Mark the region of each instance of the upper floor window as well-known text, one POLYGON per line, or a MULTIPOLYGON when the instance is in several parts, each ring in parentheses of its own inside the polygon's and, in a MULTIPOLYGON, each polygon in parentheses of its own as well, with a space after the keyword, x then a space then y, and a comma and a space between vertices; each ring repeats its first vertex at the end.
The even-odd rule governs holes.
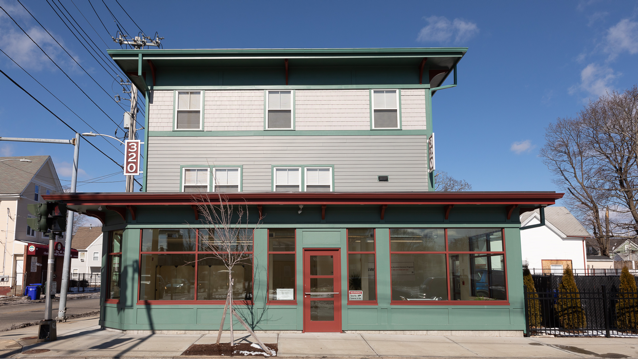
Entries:
MULTIPOLYGON (((27 230, 26 228, 27 236, 31 237, 35 237, 37 232, 28 225, 27 226, 27 230)), ((29 218, 35 218, 35 217, 29 214, 26 216, 29 218)))
POLYGON ((182 188, 182 192, 208 192, 209 178, 209 168, 184 168, 182 176, 183 180, 182 188))
POLYGON ((332 168, 328 167, 313 168, 309 167, 305 169, 305 191, 310 192, 332 192, 332 168))
POLYGON ((175 118, 176 118, 175 129, 180 130, 202 130, 202 121, 201 117, 202 111, 202 91, 188 92, 181 92, 177 92, 177 102, 175 118))
POLYGON ((241 169, 239 168, 215 168, 213 174, 213 192, 241 192, 241 185, 240 181, 241 169))
POLYGON ((297 192, 301 191, 301 168, 275 168, 274 179, 274 190, 277 192, 297 192))
POLYGON ((39 200, 39 186, 37 185, 35 185, 34 196, 34 201, 38 202, 39 200))
POLYGON ((292 110, 292 91, 267 91, 267 112, 266 129, 293 129, 292 110))
POLYGON ((93 261, 98 261, 99 257, 99 252, 93 252, 93 261))
POLYGON ((372 98, 373 102, 372 106, 373 110, 373 129, 399 129, 398 101, 398 90, 374 90, 372 98))

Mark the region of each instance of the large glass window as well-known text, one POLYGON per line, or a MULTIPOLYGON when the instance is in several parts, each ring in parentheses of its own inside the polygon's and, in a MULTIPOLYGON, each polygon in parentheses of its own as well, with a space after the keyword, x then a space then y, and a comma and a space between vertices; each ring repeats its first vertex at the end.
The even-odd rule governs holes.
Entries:
POLYGON ((143 229, 141 241, 140 283, 139 300, 186 301, 204 300, 225 302, 229 283, 227 266, 214 252, 220 243, 229 241, 233 243, 231 247, 231 257, 240 258, 232 268, 232 276, 234 283, 233 300, 252 300, 252 289, 253 267, 252 259, 253 243, 253 229, 231 229, 216 232, 206 229, 143 229))
POLYGON ((463 301, 507 300, 505 269, 505 258, 502 229, 407 229, 390 229, 391 257, 392 300, 419 303, 426 301, 445 301, 450 300, 463 301))
POLYGON ((296 279, 296 267, 295 254, 296 242, 295 229, 270 229, 268 236, 268 301, 280 303, 289 302, 295 303, 296 297, 296 279))
POLYGON ((348 229, 348 300, 349 304, 370 304, 370 302, 376 302, 376 269, 375 246, 375 233, 374 229, 348 229))
POLYGON ((108 246, 108 286, 107 299, 112 299, 119 300, 120 296, 120 283, 121 261, 122 246, 123 230, 116 231, 111 231, 108 246))

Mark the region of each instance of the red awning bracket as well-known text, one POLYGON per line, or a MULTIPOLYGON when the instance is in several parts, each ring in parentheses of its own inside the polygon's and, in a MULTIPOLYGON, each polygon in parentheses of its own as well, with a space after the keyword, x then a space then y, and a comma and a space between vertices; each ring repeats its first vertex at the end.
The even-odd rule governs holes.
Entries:
POLYGON ((195 220, 199 220, 199 215, 198 206, 196 205, 191 205, 191 207, 193 210, 195 218, 195 220))
POLYGON ((127 205, 126 208, 130 211, 132 219, 132 220, 136 220, 136 207, 131 205, 127 205))
POLYGON ((385 214, 387 207, 387 205, 384 205, 380 206, 380 219, 383 220, 384 220, 385 214))
POLYGON ((285 59, 284 66, 285 64, 285 84, 288 85, 288 80, 289 70, 288 63, 288 59, 285 59))
POLYGON ((262 220, 264 216, 263 215, 263 206, 261 205, 259 205, 257 206, 259 215, 259 220, 262 220))
POLYGON ((326 207, 327 207, 326 205, 322 205, 321 208, 321 212, 322 220, 325 220, 326 207))
POLYGON ((156 82, 156 70, 154 65, 152 61, 151 60, 147 60, 147 62, 149 65, 150 66, 153 83, 153 86, 155 86, 156 82))
POLYGON ((448 220, 451 211, 454 206, 453 204, 449 204, 444 207, 445 215, 445 220, 448 220))
POLYGON ((513 212, 518 206, 519 205, 510 205, 508 206, 507 207, 507 220, 510 220, 513 212))
POLYGON ((427 60, 427 58, 423 58, 423 59, 419 67, 419 84, 422 84, 424 68, 425 64, 427 60))
POLYGON ((103 227, 106 223, 106 216, 104 212, 100 211, 94 211, 88 210, 84 213, 87 215, 99 219, 102 224, 103 227))
POLYGON ((106 206, 106 209, 111 210, 119 214, 121 217, 125 222, 127 221, 127 217, 126 208, 124 207, 106 206))

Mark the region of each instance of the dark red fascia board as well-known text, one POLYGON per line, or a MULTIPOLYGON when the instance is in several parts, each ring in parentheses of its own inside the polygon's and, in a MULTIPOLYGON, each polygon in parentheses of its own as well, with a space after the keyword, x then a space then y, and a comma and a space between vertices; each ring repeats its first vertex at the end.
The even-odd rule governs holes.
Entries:
MULTIPOLYGON (((263 205, 409 205, 447 205, 451 204, 466 205, 554 205, 555 201, 563 197, 564 193, 548 192, 414 192, 378 193, 270 193, 226 193, 221 197, 230 204, 263 205)), ((219 202, 219 196, 213 193, 201 196, 187 193, 67 193, 61 194, 42 195, 46 201, 57 201, 73 205, 114 205, 127 206, 176 205, 192 205, 196 201, 200 203, 204 200, 214 204, 219 202)))

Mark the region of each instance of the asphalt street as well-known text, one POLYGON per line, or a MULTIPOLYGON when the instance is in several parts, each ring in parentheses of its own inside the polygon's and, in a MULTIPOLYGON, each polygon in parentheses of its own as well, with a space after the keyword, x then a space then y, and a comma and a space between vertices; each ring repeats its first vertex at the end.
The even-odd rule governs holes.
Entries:
MULTIPOLYGON (((30 303, 26 304, 19 304, 0 306, 0 331, 8 329, 14 324, 26 323, 44 319, 44 315, 45 303, 30 303)), ((75 299, 67 301, 67 314, 69 315, 86 313, 99 310, 99 298, 92 298, 88 299, 75 299)), ((59 301, 54 299, 53 304, 53 318, 57 317, 59 301)))

